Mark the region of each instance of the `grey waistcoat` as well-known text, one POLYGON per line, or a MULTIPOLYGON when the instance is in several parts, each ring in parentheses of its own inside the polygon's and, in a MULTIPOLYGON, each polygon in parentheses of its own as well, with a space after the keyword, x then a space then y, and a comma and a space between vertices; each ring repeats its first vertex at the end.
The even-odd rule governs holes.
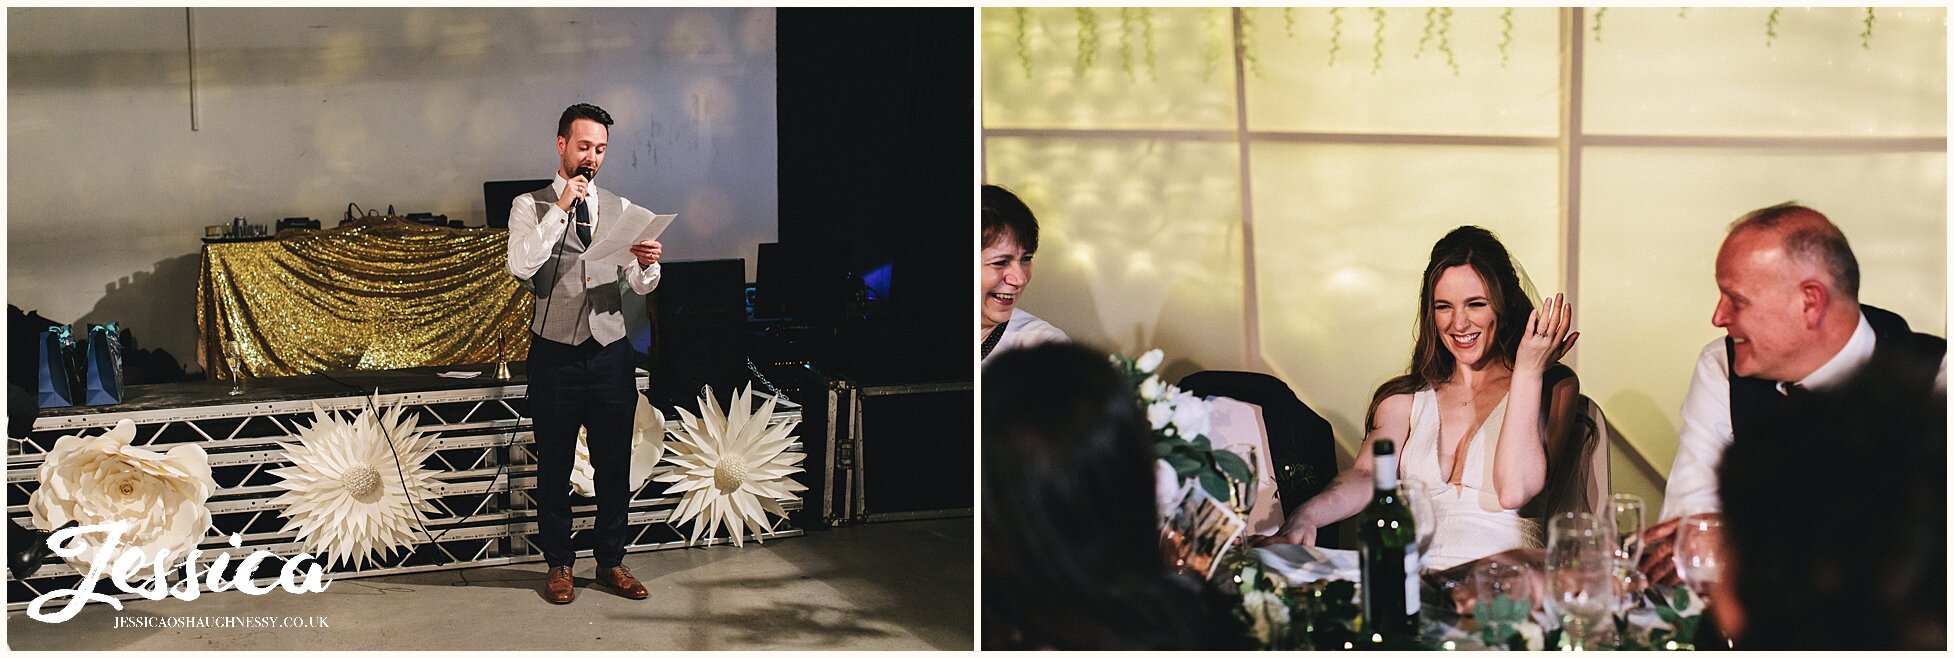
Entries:
MULTIPOLYGON (((585 263, 581 257, 587 247, 579 238, 573 226, 565 226, 559 255, 556 244, 549 247, 552 255, 524 286, 536 295, 530 330, 543 338, 574 346, 593 336, 601 344, 608 345, 626 336, 627 329, 624 314, 624 296, 628 295, 640 302, 633 305, 642 313, 642 302, 628 284, 620 280, 620 268, 585 263)), ((601 229, 606 222, 622 216, 622 200, 614 194, 593 186, 595 202, 591 209, 601 229)), ((536 205, 536 216, 544 217, 559 197, 550 186, 531 193, 536 205)))

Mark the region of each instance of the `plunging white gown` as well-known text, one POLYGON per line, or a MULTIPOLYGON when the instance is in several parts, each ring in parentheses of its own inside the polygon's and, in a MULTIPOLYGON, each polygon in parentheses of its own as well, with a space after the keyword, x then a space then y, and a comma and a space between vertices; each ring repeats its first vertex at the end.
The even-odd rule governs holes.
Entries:
POLYGON ((1507 401, 1504 397, 1462 447, 1466 459, 1459 486, 1448 483, 1438 461, 1440 418, 1437 396, 1433 389, 1415 392, 1410 419, 1410 432, 1400 458, 1400 478, 1420 483, 1431 500, 1435 524, 1434 535, 1422 567, 1427 570, 1441 570, 1513 548, 1539 547, 1537 521, 1521 517, 1517 510, 1502 509, 1493 484, 1494 456, 1507 401))

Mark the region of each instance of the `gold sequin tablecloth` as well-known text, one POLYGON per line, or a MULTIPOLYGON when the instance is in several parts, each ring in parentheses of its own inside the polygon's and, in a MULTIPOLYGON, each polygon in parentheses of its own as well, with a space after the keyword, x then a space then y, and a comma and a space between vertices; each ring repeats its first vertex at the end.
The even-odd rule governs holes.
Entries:
POLYGON ((531 297, 506 270, 506 229, 458 229, 422 225, 391 218, 368 218, 330 229, 290 231, 271 241, 205 244, 198 279, 199 362, 219 380, 231 377, 221 352, 225 338, 239 341, 246 376, 286 376, 345 369, 368 370, 495 362, 499 356, 517 362, 527 358, 531 297))

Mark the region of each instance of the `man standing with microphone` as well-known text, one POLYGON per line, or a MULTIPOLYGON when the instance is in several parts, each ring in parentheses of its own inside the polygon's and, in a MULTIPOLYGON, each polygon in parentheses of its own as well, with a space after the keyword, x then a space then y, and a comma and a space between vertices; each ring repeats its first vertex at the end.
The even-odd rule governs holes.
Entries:
POLYGON ((528 365, 528 397, 538 463, 535 495, 539 508, 539 538, 549 570, 544 591, 551 603, 568 604, 574 597, 569 481, 579 427, 586 429, 598 506, 594 527, 596 580, 630 599, 646 599, 648 590, 622 565, 630 492, 627 481, 637 391, 634 382, 635 353, 626 337, 623 296, 649 294, 660 282, 662 245, 653 239, 630 246, 635 262, 622 268, 584 261, 585 250, 631 206, 630 202, 591 183, 603 164, 612 117, 597 105, 577 104, 566 108, 558 121, 556 142, 560 166, 550 187, 518 196, 512 203, 509 222, 508 269, 534 297, 528 365))

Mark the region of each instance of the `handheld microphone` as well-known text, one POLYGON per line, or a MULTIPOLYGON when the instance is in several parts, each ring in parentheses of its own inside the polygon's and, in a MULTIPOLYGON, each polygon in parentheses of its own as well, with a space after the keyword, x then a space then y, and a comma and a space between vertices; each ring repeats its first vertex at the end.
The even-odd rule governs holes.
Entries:
MULTIPOLYGON (((581 166, 574 172, 573 177, 583 177, 588 182, 594 181, 594 169, 588 166, 581 166)), ((573 207, 581 205, 585 202, 585 197, 580 197, 572 203, 573 207)))

